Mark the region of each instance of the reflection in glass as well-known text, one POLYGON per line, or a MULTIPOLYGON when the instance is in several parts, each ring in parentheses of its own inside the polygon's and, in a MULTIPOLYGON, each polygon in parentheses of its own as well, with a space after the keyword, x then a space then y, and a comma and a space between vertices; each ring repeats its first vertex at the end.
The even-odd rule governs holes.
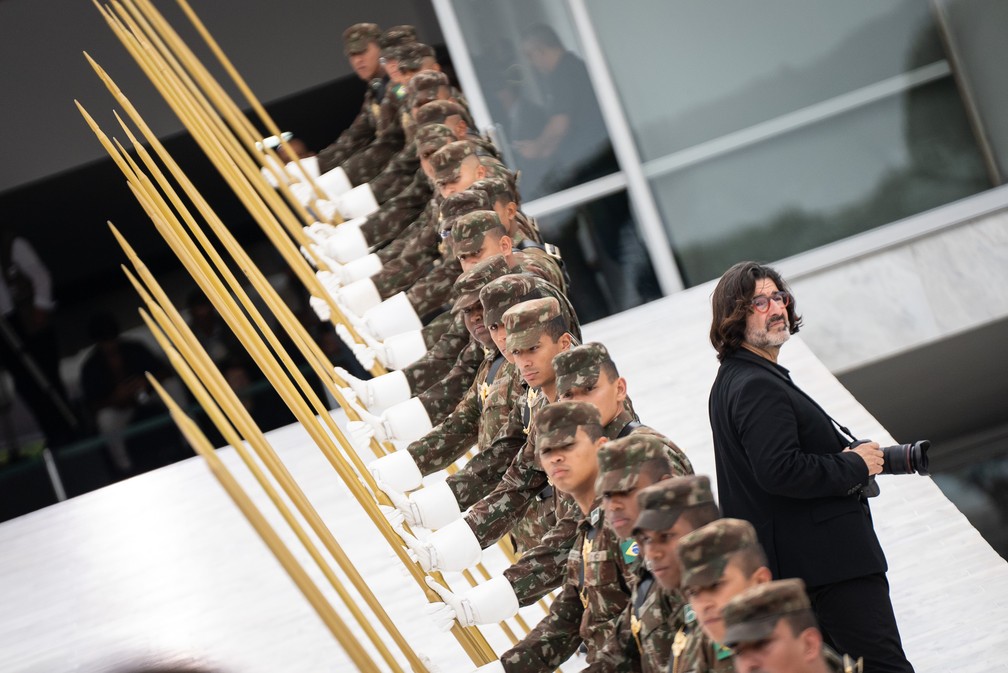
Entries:
POLYGON ((981 191, 990 186, 952 80, 944 79, 821 122, 651 180, 686 283, 694 285, 719 276, 730 265, 742 259, 776 260, 826 244, 981 191))

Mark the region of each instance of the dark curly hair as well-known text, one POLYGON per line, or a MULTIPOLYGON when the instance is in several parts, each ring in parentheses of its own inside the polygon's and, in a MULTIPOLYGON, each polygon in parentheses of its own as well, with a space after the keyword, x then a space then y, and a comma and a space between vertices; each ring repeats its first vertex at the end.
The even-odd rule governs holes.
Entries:
MULTIPOLYGON (((758 280, 769 279, 781 290, 790 292, 789 288, 778 272, 772 268, 752 261, 745 261, 733 265, 720 279, 712 295, 712 309, 713 315, 710 332, 710 340, 717 353, 718 360, 722 361, 729 355, 739 349, 744 341, 747 317, 752 309, 750 303, 758 280)), ((798 333, 801 325, 801 318, 796 312, 796 302, 793 296, 786 309, 789 323, 790 334, 798 333)))

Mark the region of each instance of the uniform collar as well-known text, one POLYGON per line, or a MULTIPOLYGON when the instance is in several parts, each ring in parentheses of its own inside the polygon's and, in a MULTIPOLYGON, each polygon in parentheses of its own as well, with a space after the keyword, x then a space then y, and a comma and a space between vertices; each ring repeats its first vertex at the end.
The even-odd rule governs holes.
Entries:
POLYGON ((610 440, 616 439, 623 430, 634 418, 632 414, 624 407, 616 417, 608 424, 603 429, 603 433, 606 438, 610 440))

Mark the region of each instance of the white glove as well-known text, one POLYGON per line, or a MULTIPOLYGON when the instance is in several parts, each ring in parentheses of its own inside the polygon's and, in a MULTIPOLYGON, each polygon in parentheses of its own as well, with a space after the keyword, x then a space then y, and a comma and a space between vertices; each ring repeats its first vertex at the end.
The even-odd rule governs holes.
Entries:
MULTIPOLYGON (((371 460, 368 465, 368 469, 374 477, 376 481, 385 484, 399 492, 405 492, 419 488, 422 484, 422 474, 415 461, 408 451, 402 450, 371 460)), ((370 441, 370 436, 368 436, 366 444, 370 441)))
POLYGON ((309 207, 317 198, 315 191, 308 183, 302 182, 290 183, 289 188, 295 199, 305 207, 309 207))
POLYGON ((337 296, 340 303, 357 316, 362 316, 370 309, 381 304, 381 297, 372 279, 363 279, 339 289, 337 296))
POLYGON ((335 373, 346 385, 350 387, 358 399, 362 400, 365 404, 368 397, 368 382, 355 377, 342 367, 337 366, 333 368, 335 373))
POLYGON ((505 673, 505 670, 500 660, 495 660, 474 670, 473 673, 505 673))
POLYGON ((420 399, 414 397, 404 402, 390 407, 383 412, 384 425, 388 439, 393 439, 407 442, 411 442, 423 436, 433 428, 430 418, 420 399))
POLYGON ((264 165, 261 169, 261 173, 269 185, 275 189, 279 187, 280 181, 287 183, 288 178, 283 165, 278 159, 268 155, 264 155, 264 165), (274 169, 271 172, 270 168, 274 169))
POLYGON ((291 161, 286 164, 286 168, 289 174, 296 180, 304 182, 314 181, 320 177, 319 162, 317 156, 301 158, 297 161, 291 161))
POLYGON ((379 340, 384 340, 394 335, 409 331, 422 329, 423 325, 415 310, 404 292, 400 292, 361 314, 371 333, 379 340))
POLYGON ((362 422, 366 423, 372 431, 375 438, 380 442, 388 441, 390 438, 388 427, 383 416, 375 415, 370 413, 355 399, 347 399, 350 406, 357 412, 360 417, 362 422))
POLYGON ((364 219, 348 220, 336 227, 334 232, 323 242, 323 248, 326 254, 342 264, 346 264, 360 258, 367 256, 369 252, 370 246, 361 229, 364 219))
POLYGON ((352 189, 353 186, 342 167, 337 167, 319 176, 315 181, 317 186, 328 196, 329 200, 334 200, 352 189))
POLYGON ((381 271, 383 267, 383 263, 380 257, 373 253, 354 260, 340 267, 339 273, 342 284, 347 285, 358 280, 370 277, 381 271))
POLYGON ((460 519, 431 534, 425 542, 399 528, 397 532, 402 538, 408 548, 416 557, 417 561, 426 572, 454 571, 459 573, 480 561, 482 553, 478 540, 465 520, 460 519))
POLYGON ((339 214, 341 220, 345 219, 339 209, 338 203, 327 199, 317 199, 313 206, 313 212, 321 219, 327 221, 332 221, 334 215, 339 214))
POLYGON ((305 234, 318 244, 321 244, 336 232, 337 226, 317 221, 309 225, 302 228, 305 234))
POLYGON ((421 330, 413 330, 389 337, 383 343, 382 361, 388 369, 399 370, 403 369, 422 357, 428 350, 421 330))
POLYGON ((315 296, 309 296, 309 302, 310 306, 314 311, 321 321, 328 321, 331 317, 331 310, 327 301, 323 298, 315 296))
MULTIPOLYGON (((496 624, 517 614, 519 606, 518 599, 509 581, 503 576, 497 576, 484 583, 480 584, 463 594, 456 594, 430 577, 425 578, 427 585, 439 595, 452 612, 455 620, 465 627, 479 625, 496 624)), ((428 613, 437 621, 442 620, 438 625, 444 630, 451 630, 451 621, 444 625, 443 618, 446 612, 436 607, 438 603, 428 605, 428 613)))
POLYGON ((337 323, 335 326, 335 330, 337 335, 346 346, 352 350, 358 343, 347 327, 341 323, 337 323))
POLYGON ((374 366, 376 359, 375 352, 367 346, 362 344, 356 343, 351 348, 355 358, 364 369, 369 370, 374 366))
MULTIPOLYGON (((394 505, 402 512, 407 523, 429 529, 448 529, 449 525, 461 520, 461 511, 457 500, 446 482, 440 482, 427 487, 416 490, 408 496, 385 484, 380 485, 394 505)), ((478 542, 474 542, 478 549, 478 542)), ((474 535, 471 540, 476 540, 474 535)))
POLYGON ((412 392, 406 376, 400 371, 393 371, 364 382, 367 387, 366 395, 358 395, 361 401, 370 410, 378 412, 410 399, 412 392))
POLYGON ((355 187, 338 198, 337 206, 341 213, 348 219, 352 218, 365 217, 373 213, 379 209, 379 205, 376 200, 373 191, 368 183, 364 183, 355 187))
POLYGON ((363 462, 367 464, 376 460, 380 460, 371 449, 371 440, 374 436, 373 430, 367 423, 350 421, 347 425, 347 430, 346 434, 347 438, 363 462))
POLYGON ((334 298, 337 296, 337 292, 340 288, 341 283, 338 275, 330 271, 317 271, 316 276, 329 295, 334 298))

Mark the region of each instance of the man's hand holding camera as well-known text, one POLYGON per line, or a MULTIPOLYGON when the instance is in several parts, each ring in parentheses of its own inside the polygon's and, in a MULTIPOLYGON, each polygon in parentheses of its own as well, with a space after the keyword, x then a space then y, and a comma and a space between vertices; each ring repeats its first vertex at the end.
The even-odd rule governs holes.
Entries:
POLYGON ((869 476, 873 476, 881 473, 883 469, 884 459, 884 455, 882 450, 877 442, 873 441, 859 444, 852 448, 843 449, 845 452, 852 451, 858 454, 865 462, 867 466, 869 476))

